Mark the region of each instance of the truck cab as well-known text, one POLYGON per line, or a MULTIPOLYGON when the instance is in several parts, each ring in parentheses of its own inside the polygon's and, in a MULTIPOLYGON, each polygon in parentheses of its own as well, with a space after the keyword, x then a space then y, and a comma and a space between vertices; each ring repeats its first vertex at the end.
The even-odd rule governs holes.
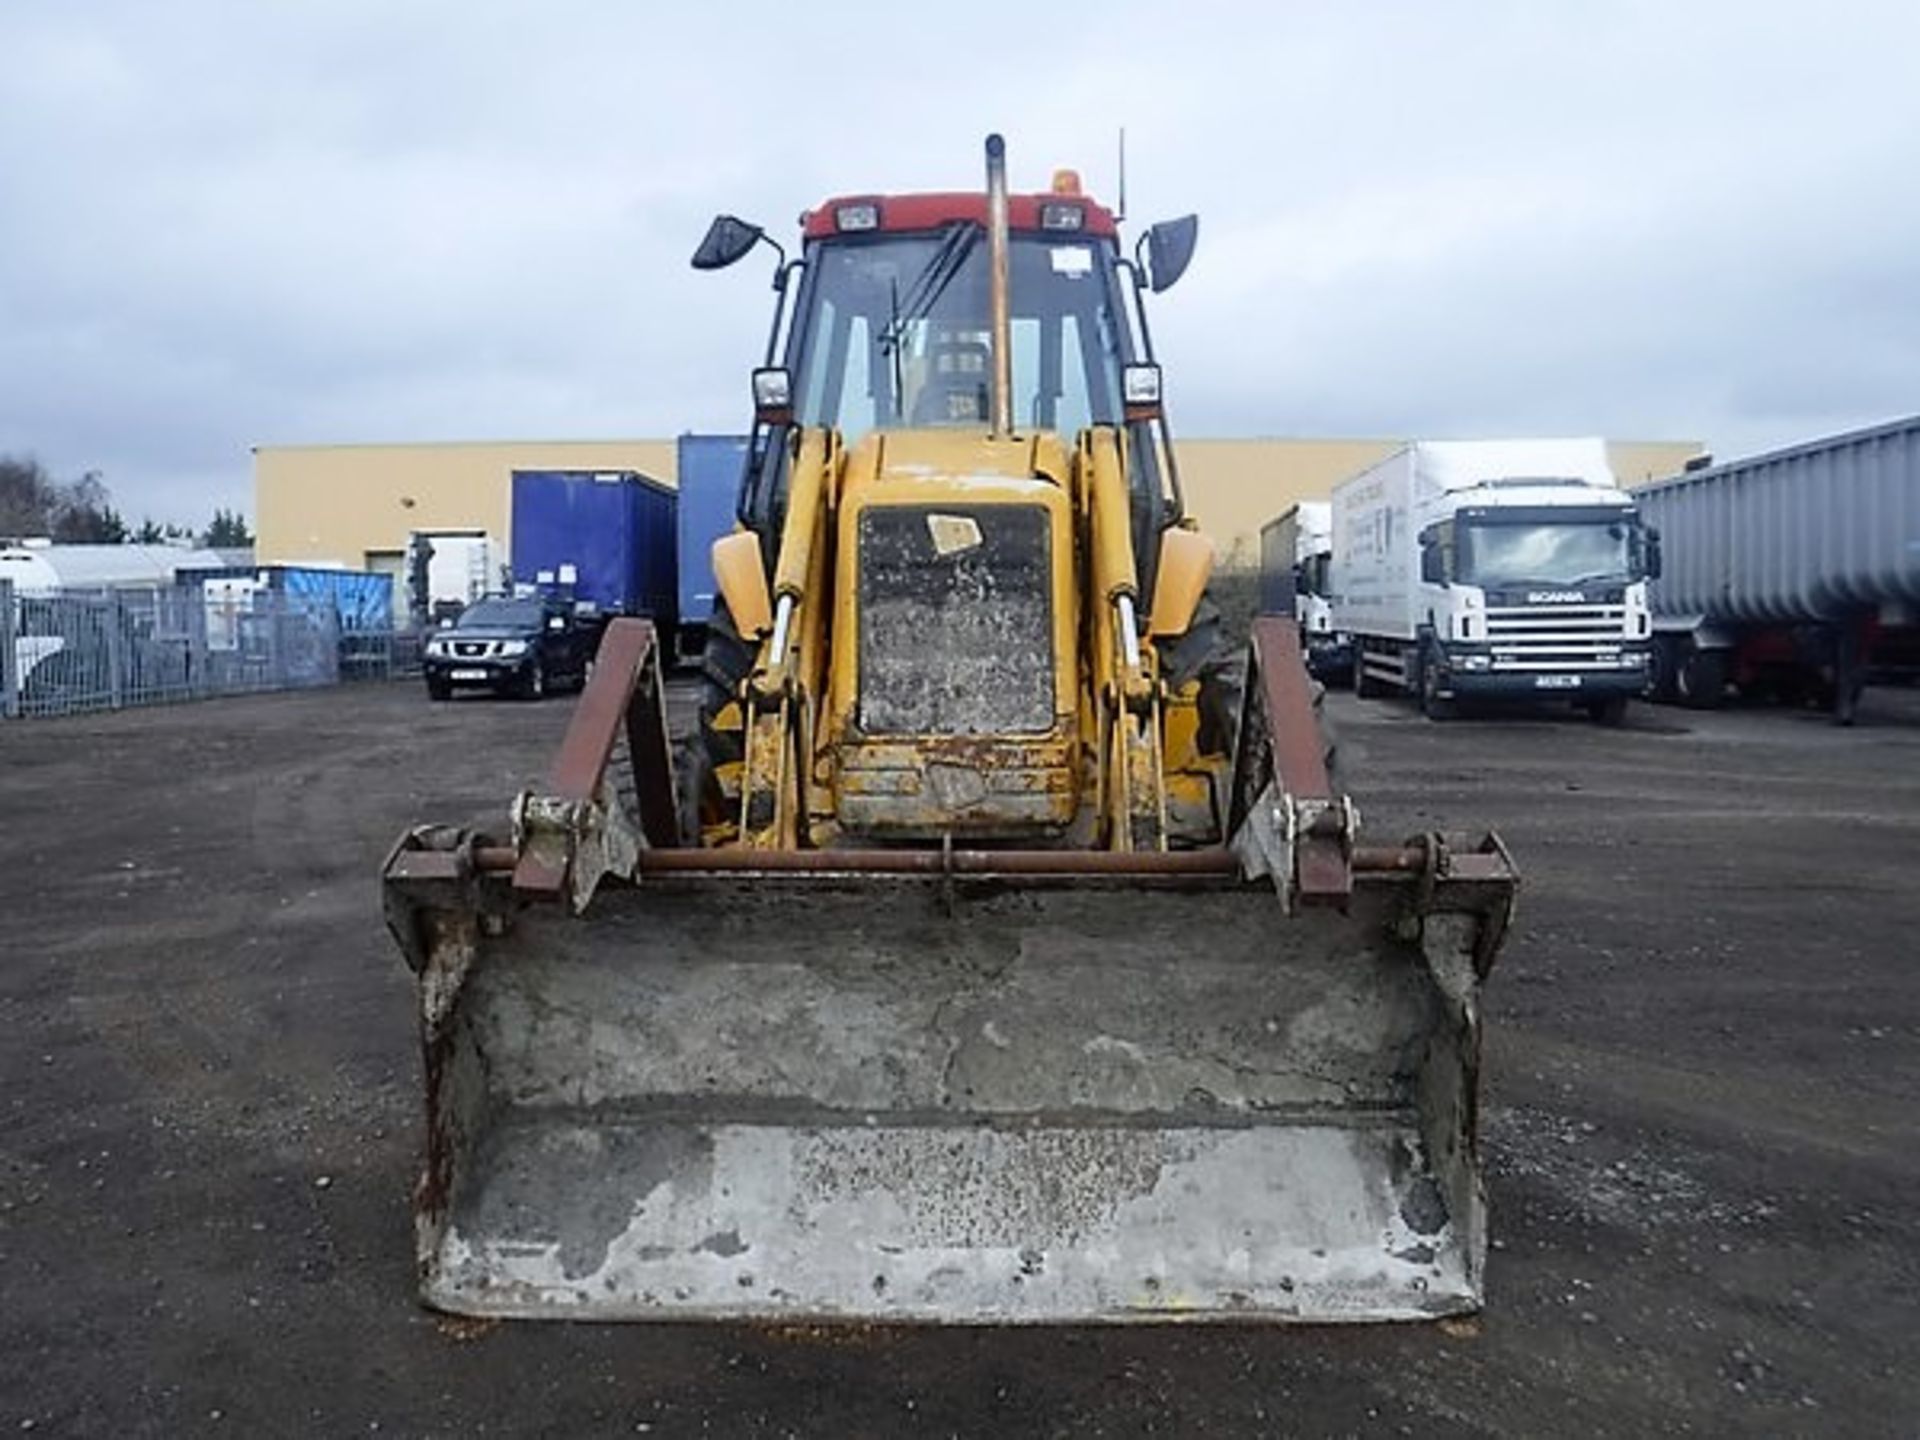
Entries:
POLYGON ((1300 501, 1261 528, 1261 587, 1263 611, 1270 614, 1291 614, 1299 626, 1303 653, 1310 673, 1325 683, 1350 680, 1353 669, 1352 638, 1334 627, 1332 605, 1332 509, 1328 501, 1300 501))
POLYGON ((1629 699, 1647 691, 1652 640, 1646 581, 1658 572, 1658 537, 1644 525, 1632 497, 1615 485, 1601 441, 1426 442, 1409 448, 1335 490, 1334 515, 1337 584, 1336 619, 1352 628, 1360 651, 1355 684, 1366 694, 1397 687, 1417 696, 1428 713, 1442 716, 1460 698, 1570 700, 1603 721, 1618 722, 1629 699))

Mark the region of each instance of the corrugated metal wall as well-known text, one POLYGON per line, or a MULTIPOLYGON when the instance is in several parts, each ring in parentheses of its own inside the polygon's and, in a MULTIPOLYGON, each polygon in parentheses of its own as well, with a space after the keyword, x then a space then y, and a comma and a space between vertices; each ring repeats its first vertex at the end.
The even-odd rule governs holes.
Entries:
POLYGON ((1641 488, 1636 497, 1662 537, 1665 573, 1652 587, 1656 613, 1758 623, 1811 622, 1894 604, 1920 607, 1920 416, 1701 471, 1641 488))

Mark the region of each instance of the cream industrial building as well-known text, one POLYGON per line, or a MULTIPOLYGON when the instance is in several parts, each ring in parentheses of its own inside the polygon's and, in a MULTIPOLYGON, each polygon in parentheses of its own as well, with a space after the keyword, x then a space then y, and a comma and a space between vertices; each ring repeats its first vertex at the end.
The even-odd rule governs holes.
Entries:
MULTIPOLYGON (((677 443, 672 439, 259 446, 254 451, 257 552, 260 563, 326 562, 398 574, 411 531, 478 528, 509 546, 511 474, 517 469, 610 471, 635 470, 670 483, 675 481, 677 443)), ((1403 442, 1391 439, 1202 438, 1177 441, 1177 455, 1189 512, 1220 547, 1224 567, 1257 565, 1260 526, 1298 500, 1325 498, 1336 483, 1389 454, 1403 442)), ((1692 441, 1609 441, 1614 471, 1628 486, 1677 473, 1702 447, 1692 441)))

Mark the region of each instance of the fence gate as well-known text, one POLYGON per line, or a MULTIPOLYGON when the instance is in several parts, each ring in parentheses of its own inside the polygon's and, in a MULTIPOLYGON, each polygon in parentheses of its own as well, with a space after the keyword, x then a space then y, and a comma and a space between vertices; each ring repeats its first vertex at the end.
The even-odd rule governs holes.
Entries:
POLYGON ((214 696, 329 685, 346 678, 383 680, 392 674, 395 649, 391 632, 342 631, 334 608, 310 598, 260 587, 183 585, 175 587, 45 595, 20 594, 11 581, 0 581, 0 615, 6 618, 7 642, 0 650, 0 714, 11 716, 61 715, 214 696))

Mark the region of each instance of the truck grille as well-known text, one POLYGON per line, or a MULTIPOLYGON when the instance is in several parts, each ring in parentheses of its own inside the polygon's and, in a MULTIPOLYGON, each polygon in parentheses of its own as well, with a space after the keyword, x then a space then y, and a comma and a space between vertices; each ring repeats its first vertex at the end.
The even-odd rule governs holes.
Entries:
POLYGON ((1622 605, 1563 605, 1544 607, 1490 607, 1487 612, 1487 634, 1496 670, 1522 670, 1617 669, 1616 657, 1626 640, 1626 608, 1622 605))
POLYGON ((876 506, 864 510, 859 521, 859 726, 867 735, 999 735, 1044 733, 1054 726, 1054 686, 1049 513, 1031 504, 968 507, 876 506))

